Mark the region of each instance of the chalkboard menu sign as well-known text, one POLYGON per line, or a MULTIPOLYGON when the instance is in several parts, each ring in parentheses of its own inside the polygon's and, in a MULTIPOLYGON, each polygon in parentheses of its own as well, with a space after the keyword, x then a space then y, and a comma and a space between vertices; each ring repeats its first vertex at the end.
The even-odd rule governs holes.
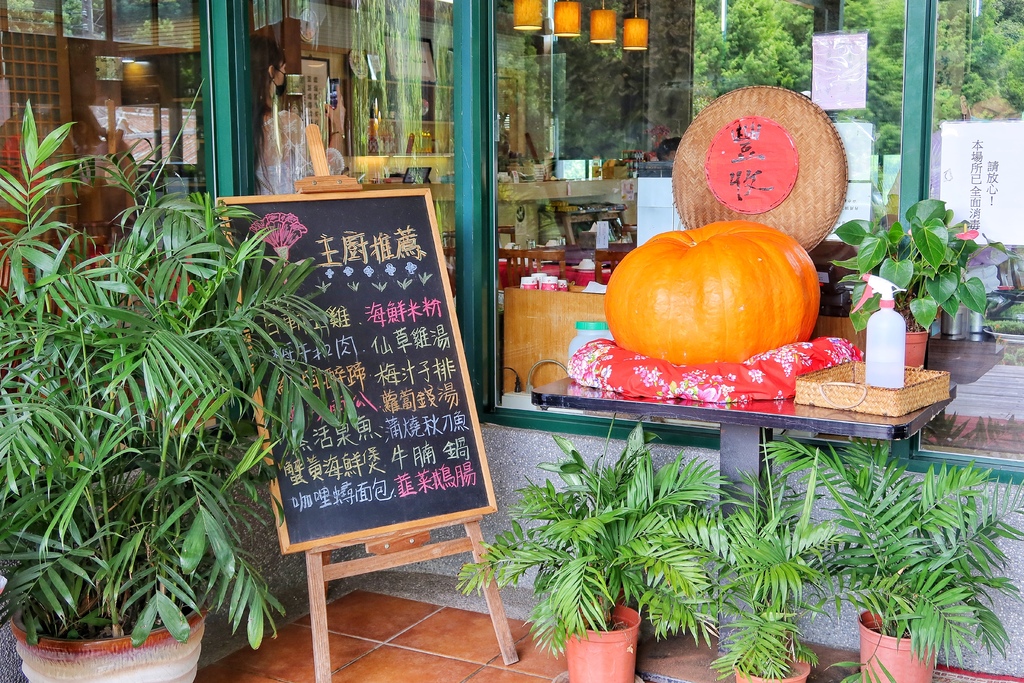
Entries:
POLYGON ((302 349, 291 350, 339 377, 352 392, 359 417, 357 425, 338 429, 316 422, 307 430, 301 455, 275 454, 279 473, 273 490, 284 518, 278 526, 282 552, 293 552, 457 520, 494 511, 494 498, 445 267, 429 189, 228 198, 224 202, 246 206, 257 218, 249 224, 233 225, 234 230, 275 229, 265 239, 280 255, 294 261, 313 258, 318 270, 306 283, 307 291, 325 290, 313 300, 329 313, 325 353, 302 349))

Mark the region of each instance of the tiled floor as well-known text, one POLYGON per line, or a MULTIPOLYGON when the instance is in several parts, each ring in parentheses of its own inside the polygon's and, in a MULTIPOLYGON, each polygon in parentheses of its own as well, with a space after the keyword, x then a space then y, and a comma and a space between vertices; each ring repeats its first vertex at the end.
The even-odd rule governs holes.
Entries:
MULTIPOLYGON (((509 620, 512 634, 517 643, 519 662, 511 666, 504 666, 489 615, 359 590, 355 590, 327 606, 333 683, 403 683, 415 681, 438 683, 538 683, 551 680, 565 670, 564 660, 536 649, 523 621, 509 620)), ((311 632, 308 617, 279 629, 277 639, 267 639, 257 651, 243 649, 201 670, 195 683, 312 683, 314 679, 311 632)))
MULTIPOLYGON (((540 683, 550 681, 565 671, 564 659, 536 649, 524 621, 508 620, 520 660, 510 667, 503 664, 489 615, 356 589, 327 606, 333 683, 540 683)), ((308 617, 279 629, 277 639, 266 639, 258 651, 245 648, 199 671, 195 683, 314 683, 312 640, 308 617)), ((717 646, 696 645, 691 636, 678 636, 659 641, 643 637, 638 647, 637 670, 643 680, 658 683, 733 683, 733 677, 718 682, 710 666, 717 646)), ((819 666, 813 671, 809 683, 837 683, 855 670, 829 665, 854 659, 857 653, 813 646, 819 657, 819 666)), ((934 683, 990 683, 993 678, 962 671, 955 675, 937 671, 934 683)))

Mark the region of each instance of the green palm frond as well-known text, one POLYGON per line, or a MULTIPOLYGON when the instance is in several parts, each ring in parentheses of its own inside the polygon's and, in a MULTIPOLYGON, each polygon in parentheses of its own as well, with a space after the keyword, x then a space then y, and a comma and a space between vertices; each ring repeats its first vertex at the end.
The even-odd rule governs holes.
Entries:
POLYGON ((28 110, 23 131, 21 177, 0 170, 0 198, 14 206, 19 216, 0 225, 0 268, 10 273, 10 287, 0 292, 0 519, 0 556, 13 560, 10 583, 0 598, 0 620, 20 609, 30 638, 130 634, 138 642, 156 625, 166 625, 176 637, 183 636, 184 612, 225 607, 235 628, 245 621, 250 643, 256 646, 280 606, 245 551, 240 532, 269 518, 260 490, 274 473, 265 460, 273 443, 297 449, 305 421, 316 415, 335 427, 354 421, 354 410, 347 391, 334 377, 299 360, 285 360, 283 350, 300 342, 297 331, 324 327, 327 315, 311 300, 297 294, 312 265, 283 263, 265 253, 261 236, 231 237, 224 230, 230 218, 248 216, 245 208, 218 206, 207 194, 163 195, 152 174, 139 173, 130 155, 90 160, 137 201, 121 215, 123 234, 106 253, 91 255, 86 238, 58 220, 56 195, 77 183, 82 160, 55 158, 68 132, 67 125, 39 141, 28 110), (257 426, 267 429, 268 441, 258 438, 257 426), (264 411, 253 397, 262 391, 264 411))
POLYGON ((993 481, 991 471, 973 466, 931 468, 922 476, 913 475, 891 458, 886 444, 855 441, 841 454, 792 442, 771 444, 774 457, 790 471, 806 468, 813 459, 821 463, 820 480, 829 496, 842 531, 835 558, 840 583, 857 609, 879 615, 884 635, 910 638, 912 651, 922 660, 940 653, 949 661, 963 662, 964 653, 977 649, 1004 652, 1009 639, 992 606, 997 598, 1019 598, 1019 591, 1004 575, 1009 561, 999 541, 1021 541, 1023 532, 1013 524, 1024 510, 1024 488, 993 481))
POLYGON ((610 462, 606 455, 589 464, 567 438, 553 437, 565 457, 538 467, 559 477, 562 487, 549 480, 541 484, 530 483, 519 491, 520 499, 512 510, 512 529, 501 533, 487 546, 482 562, 464 566, 458 580, 463 591, 479 590, 491 578, 500 586, 514 585, 531 575, 538 602, 531 616, 533 634, 542 646, 561 653, 568 638, 611 627, 610 610, 620 599, 643 610, 659 636, 684 630, 708 641, 715 628, 716 604, 713 598, 712 554, 695 539, 716 538, 707 504, 715 498, 723 480, 710 466, 695 461, 683 465, 682 455, 655 471, 648 445, 649 437, 639 424, 631 433, 621 454, 610 462))

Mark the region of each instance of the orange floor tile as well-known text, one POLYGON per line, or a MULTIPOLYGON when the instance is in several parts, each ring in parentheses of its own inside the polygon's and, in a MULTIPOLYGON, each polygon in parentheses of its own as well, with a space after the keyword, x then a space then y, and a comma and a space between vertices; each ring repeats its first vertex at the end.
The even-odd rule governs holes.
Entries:
MULTIPOLYGON (((523 621, 509 620, 520 661, 508 667, 503 663, 489 615, 358 590, 342 597, 328 606, 329 643, 331 655, 332 683, 407 683, 411 681, 428 681, 434 683, 538 683, 551 680, 565 670, 564 661, 536 648, 528 633, 528 627, 523 621)), ((266 639, 258 650, 243 649, 199 671, 195 683, 313 683, 312 641, 308 617, 279 629, 277 639, 266 639)))

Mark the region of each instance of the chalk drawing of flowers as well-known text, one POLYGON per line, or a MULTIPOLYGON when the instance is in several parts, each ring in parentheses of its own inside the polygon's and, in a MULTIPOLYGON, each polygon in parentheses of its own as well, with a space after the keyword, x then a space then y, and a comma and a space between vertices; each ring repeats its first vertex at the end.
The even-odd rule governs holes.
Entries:
POLYGON ((410 262, 406 264, 405 268, 408 273, 411 274, 416 273, 414 272, 418 269, 415 263, 410 262))
POLYGON ((354 273, 354 269, 350 266, 346 266, 342 271, 346 276, 350 276, 354 273))
POLYGON ((333 279, 334 274, 334 270, 332 269, 328 269, 325 273, 326 277, 329 279, 333 279))
POLYGON ((303 236, 307 233, 307 229, 294 214, 281 212, 273 212, 254 222, 250 227, 250 231, 260 235, 264 233, 263 240, 274 249, 280 258, 288 260, 290 247, 296 243, 303 236))
POLYGON ((389 263, 388 263, 385 268, 385 272, 390 276, 394 276, 397 270, 393 264, 389 263))
POLYGON ((374 274, 374 270, 371 266, 367 265, 363 270, 363 273, 368 277, 373 275, 374 274))

